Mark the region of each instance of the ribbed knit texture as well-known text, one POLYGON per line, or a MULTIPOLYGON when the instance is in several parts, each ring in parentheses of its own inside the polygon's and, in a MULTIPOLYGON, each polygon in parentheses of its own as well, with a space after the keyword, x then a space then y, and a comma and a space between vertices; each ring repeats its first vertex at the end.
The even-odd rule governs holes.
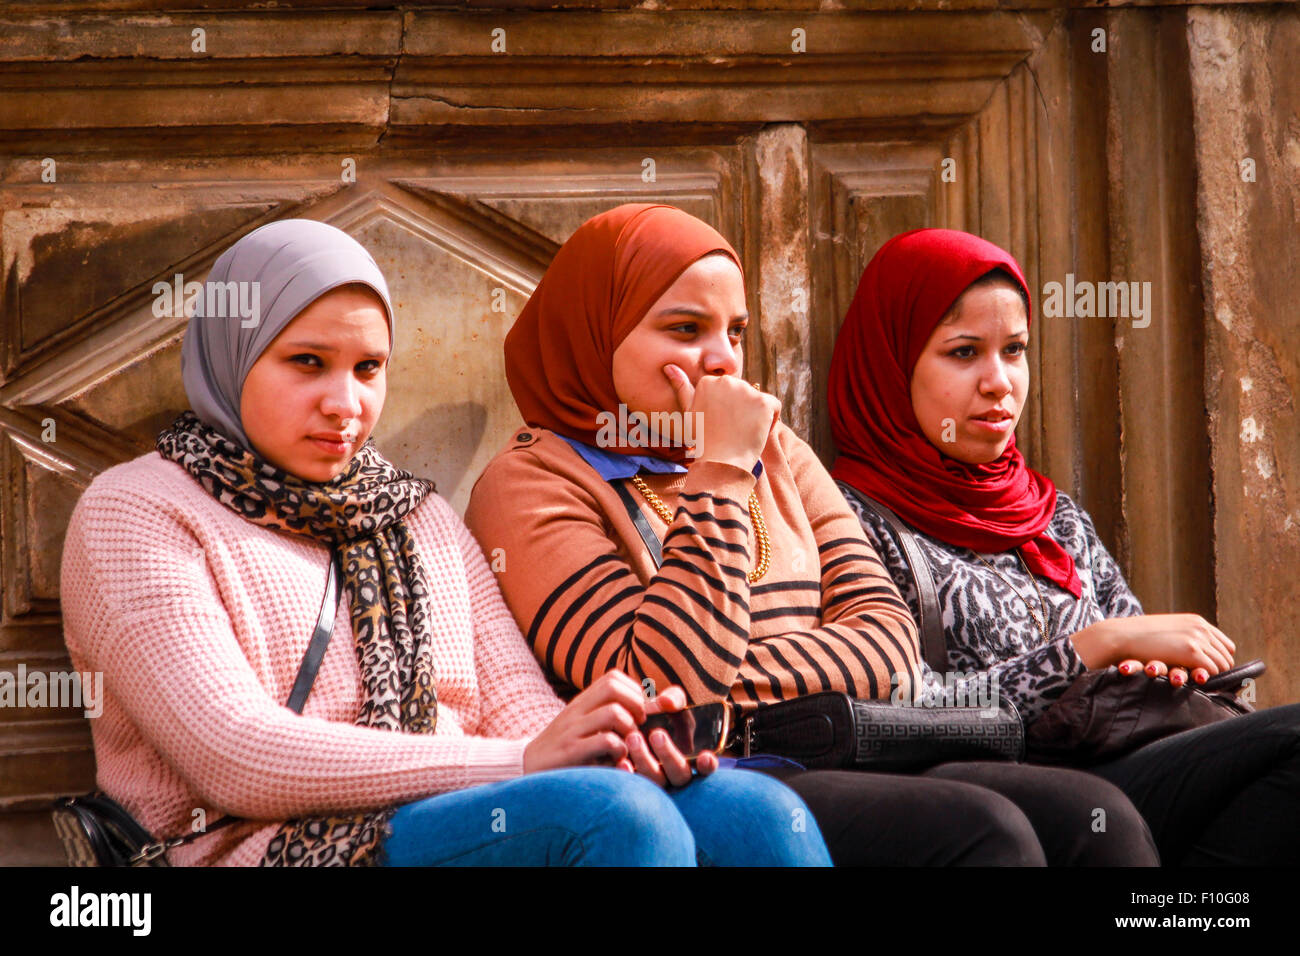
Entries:
POLYGON ((354 726, 361 702, 360 674, 344 595, 326 656, 301 717, 284 707, 320 609, 329 560, 327 547, 307 537, 255 526, 212 498, 179 466, 153 453, 103 472, 83 495, 69 525, 61 567, 65 637, 75 669, 104 673, 104 713, 92 721, 98 783, 157 837, 188 834, 201 808, 209 824, 226 813, 250 819, 170 852, 176 864, 256 865, 280 823, 294 817, 403 804, 438 793, 520 776, 525 745, 563 708, 542 675, 501 596, 479 546, 444 500, 433 494, 405 519, 429 573, 439 704, 437 734, 420 736, 354 726))
POLYGON ((659 688, 680 683, 693 703, 729 698, 745 708, 824 690, 846 691, 860 698, 889 698, 894 673, 919 680, 917 630, 905 604, 837 488, 810 448, 785 426, 778 426, 764 451, 762 479, 731 464, 699 461, 684 475, 643 475, 674 515, 670 527, 643 501, 641 509, 663 542, 663 565, 658 572, 614 488, 562 439, 545 429, 527 428, 485 469, 474 490, 465 518, 486 551, 503 559, 494 563, 505 596, 545 669, 570 688, 582 688, 613 667, 659 688), (757 559, 747 499, 756 486, 771 543, 771 568, 753 585, 745 577, 757 559))

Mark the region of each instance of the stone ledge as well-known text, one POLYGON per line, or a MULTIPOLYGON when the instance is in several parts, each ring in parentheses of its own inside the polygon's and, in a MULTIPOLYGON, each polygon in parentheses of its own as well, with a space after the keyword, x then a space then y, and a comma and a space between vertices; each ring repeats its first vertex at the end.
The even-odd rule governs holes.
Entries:
POLYGON ((355 11, 310 13, 274 10, 257 14, 203 13, 206 53, 188 52, 195 16, 171 14, 150 18, 125 14, 0 20, 0 141, 21 152, 55 147, 87 152, 192 143, 198 152, 221 153, 247 148, 262 137, 268 149, 293 144, 304 150, 377 147, 391 136, 404 142, 436 142, 453 130, 501 131, 528 127, 544 139, 577 128, 713 123, 742 133, 759 124, 788 121, 844 127, 951 127, 977 111, 1000 81, 1037 48, 1063 14, 1056 12, 855 12, 807 15, 779 12, 472 13, 355 11), (791 51, 791 33, 805 23, 812 54, 791 51), (508 52, 492 54, 492 33, 500 25, 508 52), (718 116, 719 96, 726 94, 726 117, 718 116))

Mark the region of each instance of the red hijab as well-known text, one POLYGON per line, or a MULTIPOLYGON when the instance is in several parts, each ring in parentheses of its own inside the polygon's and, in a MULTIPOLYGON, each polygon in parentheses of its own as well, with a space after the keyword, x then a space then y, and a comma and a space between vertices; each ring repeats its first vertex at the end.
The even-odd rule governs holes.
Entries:
MULTIPOLYGON (((726 239, 704 222, 673 206, 640 203, 622 205, 587 220, 560 248, 505 340, 505 361, 508 384, 525 421, 588 444, 596 444, 599 413, 616 411, 619 403, 612 376, 613 353, 654 304, 688 267, 711 252, 725 253, 741 268, 739 257, 726 239)), ((658 456, 682 463, 686 449, 677 447, 621 447, 607 450, 658 456)))
POLYGON ((1079 597, 1082 588, 1071 556, 1045 533, 1055 510, 1055 484, 1027 466, 1012 436, 1003 454, 993 462, 975 465, 944 456, 924 435, 912 409, 910 389, 912 371, 928 339, 947 311, 971 283, 993 269, 1005 270, 1033 301, 1022 271, 1012 256, 988 241, 958 230, 922 229, 901 234, 885 242, 867 266, 837 339, 829 375, 829 409, 833 435, 840 454, 832 469, 833 476, 886 505, 914 527, 936 539, 984 553, 1020 548, 1028 568, 1079 597))

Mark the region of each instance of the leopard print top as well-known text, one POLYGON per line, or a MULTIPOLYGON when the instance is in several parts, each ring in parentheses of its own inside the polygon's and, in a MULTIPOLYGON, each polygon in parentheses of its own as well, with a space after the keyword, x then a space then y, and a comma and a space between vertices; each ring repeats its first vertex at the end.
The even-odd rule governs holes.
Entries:
MULTIPOLYGON (((928 559, 934 575, 948 649, 949 675, 938 675, 925 665, 926 693, 952 698, 960 694, 968 701, 984 700, 992 687, 1012 700, 1027 724, 1042 714, 1086 669, 1068 637, 1103 618, 1142 615, 1142 606, 1128 587, 1119 568, 1098 537, 1090 518, 1072 499, 1058 490, 1055 512, 1046 532, 1073 557, 1083 590, 1080 599, 1043 577, 1031 578, 1014 551, 981 555, 997 571, 996 575, 969 551, 914 531, 918 545, 928 559), (1046 605, 1046 644, 1029 608, 1041 617, 1040 597, 1046 605)), ((885 520, 865 508, 851 487, 839 485, 915 617, 919 619, 918 599, 912 576, 895 533, 885 520)))

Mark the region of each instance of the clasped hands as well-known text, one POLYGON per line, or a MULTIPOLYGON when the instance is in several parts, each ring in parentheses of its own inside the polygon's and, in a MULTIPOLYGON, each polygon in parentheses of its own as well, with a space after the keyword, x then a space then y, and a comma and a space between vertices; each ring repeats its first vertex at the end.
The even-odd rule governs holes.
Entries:
MULTIPOLYGON (((683 786, 692 778, 692 767, 662 728, 652 732, 648 741, 638 728, 650 714, 675 712, 684 709, 688 700, 682 687, 673 686, 648 699, 639 684, 621 671, 609 671, 578 694, 524 750, 524 773, 580 765, 607 764, 646 777, 661 786, 683 786)), ((694 767, 702 777, 718 769, 717 755, 706 751, 698 756, 694 767)))

